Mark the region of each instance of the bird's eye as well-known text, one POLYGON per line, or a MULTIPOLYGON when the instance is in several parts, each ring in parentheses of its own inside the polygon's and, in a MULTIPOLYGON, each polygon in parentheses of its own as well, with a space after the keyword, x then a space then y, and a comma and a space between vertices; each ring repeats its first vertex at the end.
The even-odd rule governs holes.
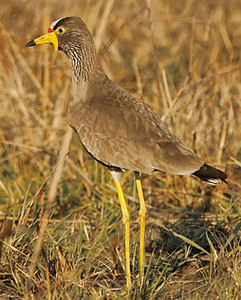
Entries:
POLYGON ((66 28, 62 26, 61 26, 57 28, 56 32, 57 34, 62 35, 66 32, 66 28))

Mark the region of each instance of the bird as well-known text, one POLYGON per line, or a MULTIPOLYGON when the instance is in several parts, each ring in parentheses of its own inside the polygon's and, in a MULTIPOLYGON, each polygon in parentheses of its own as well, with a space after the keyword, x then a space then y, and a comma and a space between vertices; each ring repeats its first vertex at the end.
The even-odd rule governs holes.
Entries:
POLYGON ((72 80, 74 103, 70 109, 69 116, 69 124, 77 134, 81 144, 91 157, 109 169, 113 177, 122 211, 124 228, 125 262, 126 285, 129 290, 132 285, 130 266, 130 218, 129 213, 120 182, 121 174, 127 170, 132 170, 136 175, 135 179, 140 206, 139 210, 140 222, 139 255, 139 282, 143 284, 145 264, 145 228, 147 211, 141 185, 140 174, 150 174, 156 171, 163 171, 171 174, 186 175, 193 175, 210 184, 215 185, 221 181, 226 182, 227 176, 224 172, 207 164, 173 134, 159 116, 140 100, 131 95, 108 78, 101 66, 93 39, 83 20, 74 16, 59 19, 53 22, 48 29, 48 33, 28 42, 25 46, 29 47, 41 44, 53 44, 55 51, 63 51, 70 60, 72 71, 72 80))

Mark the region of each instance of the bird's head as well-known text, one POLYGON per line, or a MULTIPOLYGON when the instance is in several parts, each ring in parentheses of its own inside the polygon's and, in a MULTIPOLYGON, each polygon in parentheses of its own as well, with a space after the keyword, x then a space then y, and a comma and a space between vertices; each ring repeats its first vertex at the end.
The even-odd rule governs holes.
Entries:
POLYGON ((55 51, 61 50, 67 53, 70 51, 75 51, 79 48, 86 44, 92 44, 93 42, 92 38, 84 22, 80 18, 76 17, 65 17, 67 18, 62 18, 55 21, 51 24, 48 30, 48 33, 33 40, 32 40, 25 45, 27 47, 33 46, 41 44, 53 44, 55 51))
POLYGON ((90 73, 95 63, 96 51, 94 43, 90 33, 87 28, 84 22, 80 18, 76 17, 66 17, 55 21, 51 24, 48 30, 48 33, 33 40, 32 40, 25 45, 27 47, 33 46, 41 44, 53 44, 55 51, 60 50, 66 53, 70 59, 72 64, 72 68, 76 76, 81 75, 81 72, 90 73))

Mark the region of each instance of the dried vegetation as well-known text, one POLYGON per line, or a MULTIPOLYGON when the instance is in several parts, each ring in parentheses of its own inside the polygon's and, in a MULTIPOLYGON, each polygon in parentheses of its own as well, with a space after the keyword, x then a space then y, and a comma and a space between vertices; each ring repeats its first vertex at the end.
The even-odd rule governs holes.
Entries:
POLYGON ((44 1, 10 0, 1 2, 0 19, 0 141, 1 149, 0 164, 0 215, 2 227, 0 234, 0 299, 7 299, 83 299, 197 299, 240 299, 241 269, 240 247, 241 205, 241 94, 240 73, 241 37, 241 3, 237 0, 230 1, 198 0, 94 1, 44 1), (63 144, 72 136, 68 127, 68 108, 71 103, 71 74, 69 62, 64 54, 54 52, 51 46, 24 48, 25 42, 44 33, 52 21, 62 17, 76 15, 85 20, 96 42, 103 67, 110 78, 144 101, 163 118, 175 134, 207 162, 226 171, 229 177, 228 183, 212 188, 192 177, 182 177, 159 173, 142 178, 148 210, 146 271, 145 284, 140 293, 138 283, 138 202, 131 172, 127 172, 122 179, 131 214, 133 291, 130 295, 126 294, 123 267, 123 245, 120 208, 113 183, 108 170, 97 164, 85 153, 74 134, 61 173, 61 163, 56 166, 63 144))

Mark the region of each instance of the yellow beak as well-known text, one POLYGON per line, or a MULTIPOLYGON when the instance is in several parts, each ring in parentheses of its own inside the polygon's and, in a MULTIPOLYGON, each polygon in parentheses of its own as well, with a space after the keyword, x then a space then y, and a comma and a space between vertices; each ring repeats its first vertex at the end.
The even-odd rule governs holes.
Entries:
POLYGON ((47 44, 45 43, 53 44, 55 51, 58 51, 58 39, 55 32, 51 32, 32 40, 25 45, 27 47, 34 46, 40 44, 47 44))

